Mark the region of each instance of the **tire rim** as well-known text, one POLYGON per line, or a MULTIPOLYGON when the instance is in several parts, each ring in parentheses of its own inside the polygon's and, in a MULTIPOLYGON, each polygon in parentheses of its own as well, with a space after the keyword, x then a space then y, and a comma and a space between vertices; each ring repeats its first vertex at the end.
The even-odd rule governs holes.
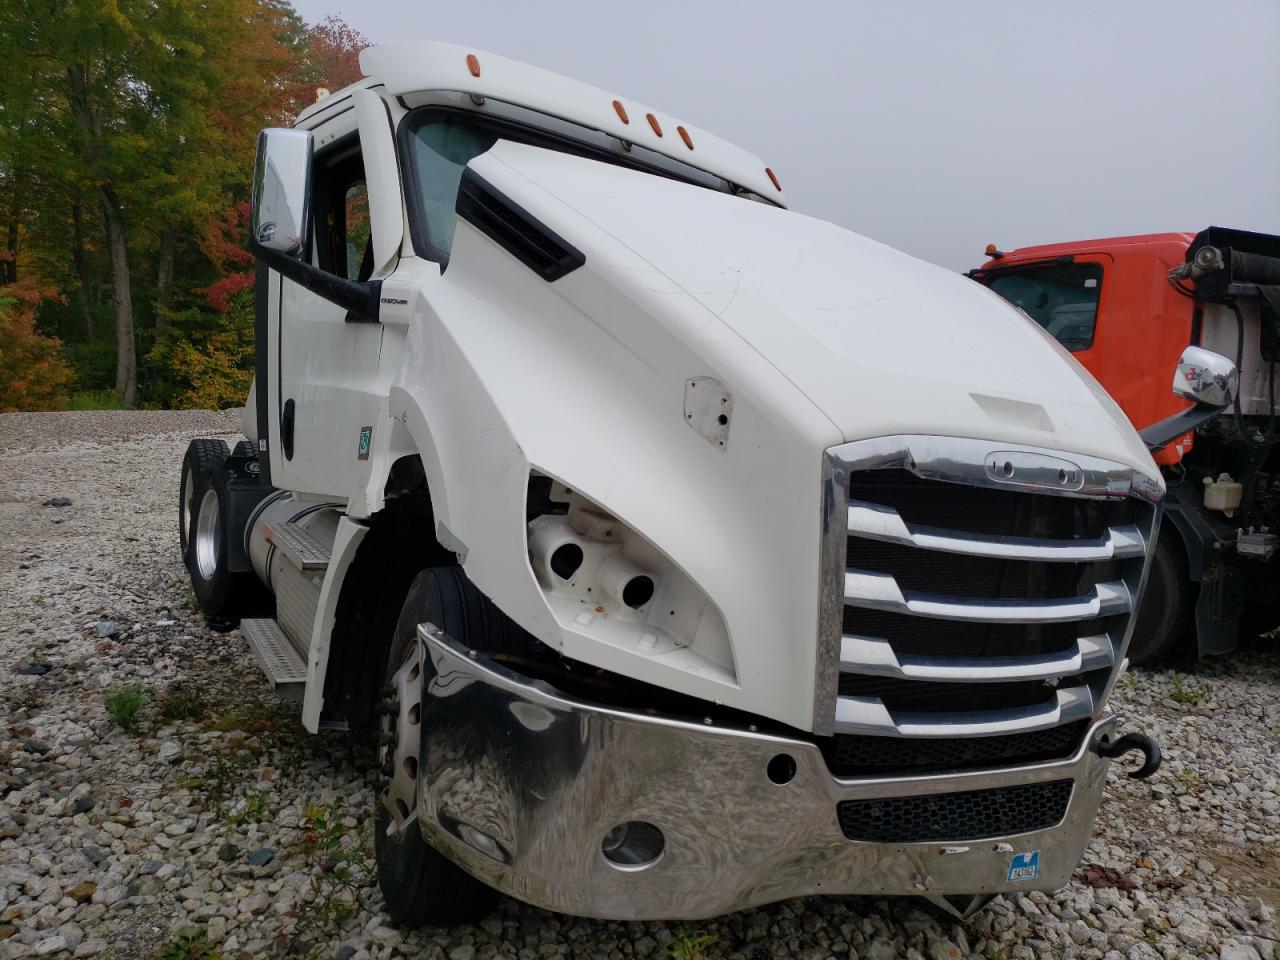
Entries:
POLYGON ((183 482, 183 492, 180 503, 180 522, 182 541, 184 546, 190 542, 191 534, 191 517, 194 504, 194 478, 193 471, 189 466, 184 473, 183 482))
POLYGON ((211 580, 217 571, 222 537, 218 493, 210 488, 203 494, 197 514, 194 541, 196 567, 201 577, 206 581, 211 580))
POLYGON ((416 819, 418 784, 418 760, 421 748, 421 731, 423 652, 421 641, 415 636, 408 645, 401 666, 397 669, 385 691, 389 695, 379 706, 382 734, 379 756, 383 775, 387 778, 380 800, 392 817, 388 835, 398 834, 416 819))

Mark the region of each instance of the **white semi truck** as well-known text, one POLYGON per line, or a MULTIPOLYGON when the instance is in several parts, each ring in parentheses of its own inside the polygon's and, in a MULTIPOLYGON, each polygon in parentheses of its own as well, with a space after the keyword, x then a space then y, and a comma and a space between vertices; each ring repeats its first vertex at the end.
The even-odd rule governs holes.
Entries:
MULTIPOLYGON (((298 695, 306 729, 343 728, 376 741, 384 781, 375 815, 378 871, 390 914, 404 923, 449 923, 481 916, 500 892, 565 913, 621 919, 706 917, 788 897, 816 894, 920 895, 963 917, 1000 892, 1061 887, 1082 856, 1112 756, 1139 748, 1146 776, 1160 763, 1157 747, 1140 733, 1119 737, 1105 703, 1122 666, 1164 487, 1145 445, 1106 393, 1039 328, 989 290, 822 221, 788 211, 777 176, 754 156, 664 113, 537 68, 447 43, 372 46, 360 58, 365 79, 306 108, 292 128, 261 132, 250 245, 258 256, 256 376, 240 446, 198 439, 184 459, 180 503, 182 548, 200 604, 212 623, 238 625, 273 685, 298 695)), ((1204 356, 1182 367, 1188 397, 1231 372, 1204 356)))

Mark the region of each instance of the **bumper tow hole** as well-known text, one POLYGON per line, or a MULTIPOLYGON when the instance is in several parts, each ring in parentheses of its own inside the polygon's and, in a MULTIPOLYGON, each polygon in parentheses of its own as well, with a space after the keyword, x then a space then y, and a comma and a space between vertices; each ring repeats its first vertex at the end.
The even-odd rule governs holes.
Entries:
POLYGON ((766 769, 769 780, 776 785, 784 785, 788 783, 794 778, 797 768, 795 760, 789 754, 781 753, 771 758, 766 769))

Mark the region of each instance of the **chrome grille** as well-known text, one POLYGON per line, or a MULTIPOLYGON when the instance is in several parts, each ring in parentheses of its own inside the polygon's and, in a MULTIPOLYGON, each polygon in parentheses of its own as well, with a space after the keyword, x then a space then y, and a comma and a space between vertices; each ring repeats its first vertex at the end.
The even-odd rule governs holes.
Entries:
POLYGON ((842 738, 964 738, 1013 737, 1078 723, 1093 716, 1103 705, 1127 644, 1157 514, 1158 484, 1120 465, 1038 449, 952 438, 896 437, 850 444, 828 451, 824 496, 824 577, 815 730, 842 738))

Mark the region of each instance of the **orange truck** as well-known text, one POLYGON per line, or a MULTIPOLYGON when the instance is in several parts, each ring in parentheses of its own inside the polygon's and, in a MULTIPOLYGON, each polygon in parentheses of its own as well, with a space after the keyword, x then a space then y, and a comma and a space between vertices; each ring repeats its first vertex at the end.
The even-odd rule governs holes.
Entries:
POLYGON ((1166 478, 1168 492, 1145 597, 1128 655, 1137 664, 1175 653, 1204 655, 1228 652, 1238 645, 1245 609, 1263 611, 1280 602, 1276 555, 1280 528, 1280 370, 1280 237, 1212 226, 1197 233, 1163 233, 1034 246, 1007 251, 987 246, 988 262, 967 274, 1023 310, 1097 379, 1147 441, 1166 478), (1187 346, 1200 346, 1234 361, 1240 380, 1232 405, 1206 420, 1170 392, 1168 375, 1187 346))

